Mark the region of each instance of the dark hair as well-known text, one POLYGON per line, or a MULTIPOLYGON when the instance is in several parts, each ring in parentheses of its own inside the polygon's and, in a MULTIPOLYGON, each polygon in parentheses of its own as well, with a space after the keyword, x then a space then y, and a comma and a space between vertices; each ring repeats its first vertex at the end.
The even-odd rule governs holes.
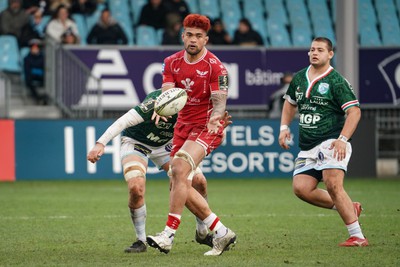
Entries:
POLYGON ((240 19, 240 23, 242 23, 246 25, 250 30, 252 30, 252 26, 249 20, 245 18, 241 18, 243 19, 240 19))
POLYGON ((333 51, 333 45, 330 39, 326 37, 316 37, 313 39, 313 43, 315 41, 319 42, 323 42, 326 43, 328 50, 329 51, 333 51))

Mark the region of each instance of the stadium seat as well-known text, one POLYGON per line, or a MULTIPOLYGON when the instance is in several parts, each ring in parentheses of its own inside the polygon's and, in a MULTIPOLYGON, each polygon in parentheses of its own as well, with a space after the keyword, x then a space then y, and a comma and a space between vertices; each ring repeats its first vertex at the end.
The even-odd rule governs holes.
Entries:
POLYGON ((22 81, 25 81, 24 68, 24 59, 29 53, 30 52, 30 48, 28 47, 24 47, 20 49, 20 53, 21 69, 21 77, 22 81))
POLYGON ((88 33, 88 31, 86 21, 83 15, 79 14, 72 14, 72 18, 75 22, 77 25, 78 30, 80 37, 80 43, 84 45, 85 44, 87 44, 86 41, 88 33))
POLYGON ((382 43, 385 46, 400 46, 400 29, 398 21, 396 22, 398 23, 394 23, 395 20, 392 18, 393 19, 382 20, 381 23, 382 43))
POLYGON ((132 12, 133 20, 132 20, 134 25, 137 25, 139 21, 140 17, 141 11, 144 5, 148 3, 148 1, 146 0, 130 0, 131 10, 132 12))
POLYGON ((288 15, 286 14, 286 10, 282 3, 279 1, 275 2, 272 2, 275 4, 266 4, 266 11, 268 18, 269 18, 278 22, 279 23, 286 25, 290 24, 289 23, 288 15))
POLYGON ((219 4, 217 0, 203 0, 199 1, 199 7, 200 13, 204 15, 210 17, 208 18, 213 19, 220 18, 220 8, 219 4))
POLYGON ((1 0, 0 3, 0 12, 1 12, 6 9, 7 9, 8 5, 8 2, 4 0, 1 0))
POLYGON ((88 16, 86 16, 86 23, 88 31, 88 34, 90 31, 93 27, 98 21, 102 11, 105 7, 105 5, 103 4, 98 4, 95 11, 90 15, 88 16))
POLYGON ((311 29, 309 28, 301 27, 294 25, 292 27, 291 35, 294 47, 309 47, 311 43, 312 39, 311 29))
POLYGON ((281 25, 276 25, 279 27, 273 27, 269 26, 268 34, 270 42, 270 46, 273 47, 291 47, 292 45, 290 39, 289 34, 285 26, 281 25))
POLYGON ((234 9, 228 9, 222 13, 222 20, 224 24, 225 28, 229 35, 230 35, 233 39, 234 33, 238 27, 240 19, 242 18, 241 12, 234 9))
POLYGON ((16 37, 11 35, 0 35, 0 71, 7 71, 15 73, 20 73, 21 71, 21 66, 20 55, 18 47, 18 42, 16 37))
POLYGON ((199 7, 198 0, 186 0, 186 2, 189 8, 190 13, 199 13, 199 7))
POLYGON ((159 45, 157 37, 157 34, 154 28, 150 26, 142 25, 140 25, 136 27, 136 34, 137 38, 136 43, 138 46, 155 46, 159 45))
POLYGON ((119 23, 125 34, 128 40, 128 45, 133 45, 134 43, 134 37, 135 37, 132 25, 130 22, 130 21, 123 20, 119 22, 119 23))
POLYGON ((360 46, 365 47, 373 47, 380 46, 382 45, 376 25, 369 25, 371 26, 365 25, 364 27, 360 28, 360 46))
POLYGON ((156 31, 158 45, 159 44, 161 45, 162 44, 163 36, 165 29, 161 28, 157 30, 156 31))

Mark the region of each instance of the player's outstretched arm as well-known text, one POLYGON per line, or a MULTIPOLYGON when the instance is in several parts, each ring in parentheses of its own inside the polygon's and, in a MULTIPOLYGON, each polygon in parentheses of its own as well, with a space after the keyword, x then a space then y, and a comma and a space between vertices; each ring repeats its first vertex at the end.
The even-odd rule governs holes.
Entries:
POLYGON ((103 154, 105 145, 111 140, 119 134, 125 129, 131 126, 137 125, 145 120, 133 109, 131 109, 114 122, 103 134, 97 141, 96 144, 91 151, 87 154, 87 160, 93 163, 97 162, 103 154))

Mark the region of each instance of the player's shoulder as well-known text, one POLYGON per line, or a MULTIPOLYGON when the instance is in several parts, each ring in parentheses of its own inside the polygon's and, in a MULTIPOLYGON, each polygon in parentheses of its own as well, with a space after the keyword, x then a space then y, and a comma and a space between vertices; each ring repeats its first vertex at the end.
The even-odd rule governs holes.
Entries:
POLYGON ((208 50, 207 51, 204 57, 204 60, 208 62, 212 65, 222 64, 220 60, 215 54, 208 50))
POLYGON ((184 54, 185 50, 180 50, 182 51, 179 51, 165 58, 165 61, 172 61, 176 59, 179 59, 184 57, 184 54))

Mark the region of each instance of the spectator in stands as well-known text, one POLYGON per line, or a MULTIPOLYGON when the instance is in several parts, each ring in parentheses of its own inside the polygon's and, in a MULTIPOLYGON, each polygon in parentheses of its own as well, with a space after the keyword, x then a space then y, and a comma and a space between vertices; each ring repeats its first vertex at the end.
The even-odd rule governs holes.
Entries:
POLYGON ((30 21, 26 24, 24 26, 21 31, 20 43, 20 47, 25 47, 29 46, 29 41, 33 39, 37 39, 42 40, 45 38, 45 26, 42 22, 42 11, 38 8, 35 13, 30 17, 30 21))
POLYGON ((23 4, 22 6, 26 13, 33 15, 36 11, 41 10, 42 14, 47 11, 46 6, 48 9, 48 0, 23 0, 23 4))
POLYGON ((60 6, 64 6, 65 8, 69 10, 71 7, 71 0, 49 0, 49 10, 51 15, 56 14, 60 6))
POLYGON ((247 46, 263 45, 263 41, 261 36, 257 31, 253 30, 251 24, 248 19, 244 18, 239 21, 239 25, 237 30, 235 32, 234 37, 233 44, 240 45, 249 45, 247 46))
POLYGON ((47 26, 46 30, 46 34, 58 42, 62 42, 61 38, 63 34, 67 31, 72 31, 72 32, 79 40, 79 34, 78 29, 76 24, 73 20, 69 19, 69 13, 68 9, 64 6, 60 5, 57 10, 53 15, 52 18, 47 26))
POLYGON ((182 43, 182 37, 181 33, 182 25, 179 14, 174 13, 172 13, 167 15, 167 25, 163 34, 162 39, 162 45, 181 45, 182 43))
POLYGON ((224 25, 220 19, 215 19, 213 22, 212 27, 208 34, 209 38, 208 44, 217 45, 228 45, 232 43, 231 37, 229 35, 225 29, 224 25))
POLYGON ((167 12, 167 14, 171 13, 175 13, 179 15, 180 17, 181 22, 183 22, 183 20, 190 12, 189 8, 187 4, 184 0, 164 0, 164 4, 166 8, 167 12))
POLYGON ((96 10, 97 4, 96 0, 73 0, 72 3, 72 5, 70 11, 71 13, 75 14, 91 15, 96 10))
POLYGON ((8 0, 8 8, 4 10, 0 13, 0 34, 7 35, 15 35, 19 40, 21 33, 22 27, 29 22, 29 15, 25 13, 25 12, 22 8, 22 0, 8 0))
POLYGON ((98 44, 102 45, 107 44, 127 44, 128 40, 123 30, 117 21, 112 17, 110 12, 108 9, 104 9, 101 14, 99 21, 93 27, 88 35, 87 40, 87 44, 98 44))
POLYGON ((165 28, 166 18, 166 9, 162 1, 163 0, 148 0, 148 4, 144 5, 141 11, 139 22, 139 25, 146 25, 154 27, 156 29, 165 28))
POLYGON ((79 44, 80 40, 79 39, 71 30, 66 30, 61 37, 61 43, 64 44, 79 44))
POLYGON ((44 73, 45 73, 44 69, 45 63, 44 58, 44 54, 41 49, 41 44, 42 44, 41 40, 33 39, 29 42, 30 47, 30 51, 28 55, 24 59, 24 73, 25 83, 27 87, 30 91, 32 96, 35 100, 37 104, 47 104, 47 98, 45 95, 41 95, 38 91, 38 87, 39 88, 44 86, 44 73))
POLYGON ((293 74, 290 72, 288 72, 283 74, 281 78, 281 87, 270 96, 268 103, 268 117, 272 119, 277 119, 281 117, 282 110, 285 99, 282 97, 285 95, 288 88, 293 78, 293 74))

